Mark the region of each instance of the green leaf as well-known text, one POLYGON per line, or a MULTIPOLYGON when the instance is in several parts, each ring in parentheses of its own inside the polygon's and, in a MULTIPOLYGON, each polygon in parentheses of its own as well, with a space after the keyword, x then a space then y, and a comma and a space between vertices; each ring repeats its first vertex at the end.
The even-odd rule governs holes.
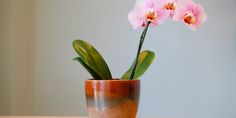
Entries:
POLYGON ((92 77, 98 79, 96 80, 101 80, 102 78, 91 68, 80 58, 82 57, 77 57, 72 60, 74 60, 78 61, 91 75, 92 77))
MULTIPOLYGON (((92 71, 97 74, 94 74, 99 76, 99 78, 93 78, 96 79, 101 79, 105 80, 108 79, 112 79, 112 76, 108 67, 104 59, 103 58, 95 48, 90 44, 82 40, 76 40, 74 41, 73 42, 73 46, 76 52, 79 54, 80 58, 79 60, 82 60, 84 64, 86 64, 87 67, 91 69, 88 70, 94 70, 92 71)), ((93 74, 89 73, 93 76, 95 75, 93 74)))
MULTIPOLYGON (((138 61, 137 67, 135 73, 134 78, 132 79, 137 79, 145 73, 145 72, 151 64, 153 61, 155 57, 155 53, 151 51, 147 50, 143 51, 142 51, 139 56, 138 61)), ((129 69, 121 78, 121 79, 128 80, 131 74, 132 69, 134 64, 134 61, 132 65, 129 69)))

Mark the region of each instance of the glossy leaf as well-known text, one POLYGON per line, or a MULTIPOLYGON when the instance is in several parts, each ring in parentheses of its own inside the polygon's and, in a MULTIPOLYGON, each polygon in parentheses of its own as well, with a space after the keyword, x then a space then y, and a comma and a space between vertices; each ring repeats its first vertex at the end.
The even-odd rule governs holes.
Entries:
MULTIPOLYGON (((138 61, 137 67, 135 73, 134 78, 132 79, 137 79, 145 73, 145 72, 151 64, 152 63, 154 58, 155 58, 155 53, 151 51, 147 50, 143 51, 142 51, 139 56, 138 61)), ((134 64, 132 64, 132 65, 129 69, 121 78, 122 79, 128 80, 131 74, 132 69, 134 64)))
POLYGON ((73 46, 76 52, 79 54, 80 58, 79 60, 82 60, 86 66, 90 68, 90 70, 92 70, 101 78, 93 78, 96 79, 101 79, 105 80, 108 79, 112 79, 112 77, 109 69, 104 59, 103 58, 95 48, 90 44, 82 40, 77 40, 73 41, 73 46))
POLYGON ((91 68, 80 58, 82 57, 77 57, 72 60, 74 60, 78 61, 90 74, 93 78, 96 78, 96 80, 101 80, 102 78, 91 68))

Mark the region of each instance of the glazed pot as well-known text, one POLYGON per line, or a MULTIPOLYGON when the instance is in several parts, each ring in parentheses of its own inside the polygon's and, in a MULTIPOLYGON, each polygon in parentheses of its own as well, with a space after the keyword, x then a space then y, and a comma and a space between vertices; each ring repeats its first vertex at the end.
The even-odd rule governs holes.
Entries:
POLYGON ((140 93, 140 80, 120 80, 116 79, 110 80, 95 80, 89 79, 91 80, 85 80, 85 92, 87 104, 88 113, 90 118, 136 118, 136 116, 138 108, 140 93))

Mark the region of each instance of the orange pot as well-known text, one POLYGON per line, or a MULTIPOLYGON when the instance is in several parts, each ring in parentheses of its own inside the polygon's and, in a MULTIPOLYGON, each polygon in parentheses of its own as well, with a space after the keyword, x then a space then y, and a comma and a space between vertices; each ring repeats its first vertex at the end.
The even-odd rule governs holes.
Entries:
POLYGON ((138 107, 140 92, 140 80, 121 80, 115 79, 113 80, 85 80, 85 91, 87 103, 87 106, 90 118, 136 118, 138 107))

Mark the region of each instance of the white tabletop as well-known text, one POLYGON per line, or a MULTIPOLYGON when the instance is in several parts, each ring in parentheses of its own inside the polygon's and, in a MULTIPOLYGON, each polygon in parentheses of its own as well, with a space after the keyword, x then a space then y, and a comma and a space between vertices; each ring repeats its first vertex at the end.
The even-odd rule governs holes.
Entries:
MULTIPOLYGON (((0 114, 0 118, 88 118, 90 117, 82 116, 1 116, 0 114)), ((140 118, 142 117, 138 117, 136 118, 140 118)))

